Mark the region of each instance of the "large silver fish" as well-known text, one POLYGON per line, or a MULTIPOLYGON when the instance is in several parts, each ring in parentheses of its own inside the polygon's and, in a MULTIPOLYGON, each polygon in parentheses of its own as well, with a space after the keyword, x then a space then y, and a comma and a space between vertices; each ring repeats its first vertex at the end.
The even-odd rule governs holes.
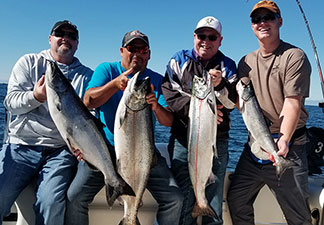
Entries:
POLYGON ((118 172, 133 189, 135 193, 136 197, 128 196, 121 196, 124 206, 124 216, 119 225, 125 224, 130 225, 140 224, 137 215, 148 179, 152 162, 154 151, 154 141, 153 130, 152 111, 151 106, 147 104, 146 99, 147 94, 151 91, 150 86, 150 81, 149 76, 142 80, 138 80, 139 73, 136 73, 129 81, 117 109, 114 127, 114 137, 118 172))
POLYGON ((276 168, 276 175, 280 178, 287 168, 291 167, 295 163, 282 157, 277 155, 278 148, 274 140, 267 124, 265 118, 261 109, 259 105, 253 89, 252 83, 249 78, 246 77, 241 79, 237 85, 237 87, 239 98, 239 103, 240 111, 242 115, 244 122, 250 134, 260 148, 265 151, 273 155, 274 157, 276 168))
POLYGON ((89 111, 76 93, 69 81, 64 76, 55 62, 47 61, 47 68, 45 76, 47 99, 50 114, 54 122, 62 137, 68 146, 70 150, 75 149, 79 149, 83 155, 83 159, 95 167, 103 173, 106 185, 106 190, 107 202, 111 207, 116 198, 121 194, 126 194, 135 195, 131 188, 115 171, 108 148, 97 126, 99 122, 89 111))
POLYGON ((213 161, 213 157, 217 155, 216 143, 217 129, 217 110, 216 99, 210 75, 206 72, 205 77, 194 76, 192 84, 192 93, 190 102, 189 113, 188 144, 188 162, 190 178, 192 183, 196 199, 196 204, 193 209, 192 214, 193 217, 202 216, 209 216, 218 218, 218 216, 209 205, 205 195, 205 189, 209 181, 214 179, 212 171, 213 161))

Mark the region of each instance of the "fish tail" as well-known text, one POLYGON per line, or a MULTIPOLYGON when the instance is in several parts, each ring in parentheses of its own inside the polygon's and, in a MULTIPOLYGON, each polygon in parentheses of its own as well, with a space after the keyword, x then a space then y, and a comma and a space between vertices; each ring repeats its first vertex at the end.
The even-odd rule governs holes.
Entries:
POLYGON ((115 187, 109 186, 111 185, 106 184, 106 199, 109 206, 112 207, 115 201, 120 195, 124 195, 135 196, 135 194, 132 188, 124 181, 122 181, 119 186, 115 187))
POLYGON ((125 218, 124 216, 123 218, 118 225, 128 225, 129 223, 125 218))
POLYGON ((192 217, 195 218, 199 216, 209 216, 214 218, 219 219, 219 217, 210 206, 207 205, 207 207, 199 207, 196 203, 195 205, 192 212, 192 217))
POLYGON ((123 218, 118 225, 125 225, 126 224, 125 219, 126 218, 123 218))
POLYGON ((106 184, 106 200, 109 206, 112 207, 114 203, 118 196, 117 197, 115 191, 114 187, 110 186, 111 185, 106 184))
POLYGON ((124 182, 124 186, 123 184, 121 194, 132 196, 135 196, 135 193, 131 186, 126 182, 124 182))
POLYGON ((121 222, 117 225, 141 225, 138 218, 137 216, 136 219, 135 223, 131 223, 130 221, 127 221, 125 217, 120 221, 121 222))
POLYGON ((280 179, 282 175, 283 175, 285 171, 295 165, 296 165, 296 163, 290 160, 284 158, 280 156, 279 159, 281 159, 277 162, 276 163, 276 173, 278 178, 280 179))
POLYGON ((141 225, 139 221, 138 217, 136 217, 136 225, 141 225))

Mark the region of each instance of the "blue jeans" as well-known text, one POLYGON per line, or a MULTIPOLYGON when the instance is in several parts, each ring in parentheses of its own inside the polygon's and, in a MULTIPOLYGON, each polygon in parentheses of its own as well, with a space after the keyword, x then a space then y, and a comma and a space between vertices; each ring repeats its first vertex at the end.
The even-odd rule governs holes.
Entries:
POLYGON ((35 178, 37 179, 36 196, 36 201, 34 205, 34 209, 36 217, 36 225, 63 225, 66 206, 66 192, 75 172, 77 161, 75 157, 68 151, 67 147, 57 148, 53 148, 37 146, 28 146, 12 144, 4 144, 0 153, 0 225, 2 224, 3 217, 9 214, 12 206, 17 197, 28 184, 35 178))
MULTIPOLYGON (((195 202, 195 197, 190 178, 189 174, 188 165, 188 156, 187 143, 186 138, 178 139, 171 135, 169 145, 169 152, 173 152, 173 156, 171 165, 173 173, 182 192, 185 197, 183 204, 183 207, 180 220, 180 225, 192 225, 197 224, 197 219, 192 217, 191 215, 195 202)), ((227 164, 228 162, 228 139, 223 140, 217 140, 217 144, 218 158, 214 157, 213 162, 213 166, 212 170, 215 178, 215 182, 207 186, 206 191, 206 196, 210 205, 219 217, 221 219, 219 220, 210 217, 204 216, 202 221, 204 225, 208 225, 223 224, 222 215, 223 190, 227 164)))
POLYGON ((288 225, 311 225, 311 215, 308 203, 308 170, 307 163, 306 146, 302 145, 291 145, 286 158, 296 163, 291 168, 287 169, 279 180, 276 174, 276 170, 272 163, 264 164, 257 163, 251 156, 248 145, 246 144, 242 153, 231 180, 227 198, 233 224, 240 225, 254 225, 255 223, 253 203, 257 197, 259 192, 263 186, 267 185, 275 196, 282 210, 288 225))
MULTIPOLYGON (((165 159, 157 152, 157 165, 151 169, 149 179, 147 184, 147 188, 159 205, 156 218, 159 224, 160 225, 178 225, 182 207, 183 197, 181 192, 177 186, 170 170, 167 166, 165 159)), ((68 191, 68 201, 65 222, 66 225, 89 225, 88 208, 89 204, 92 202, 95 196, 101 189, 105 185, 103 175, 101 172, 91 170, 85 163, 81 162, 79 164, 77 173, 68 191)))

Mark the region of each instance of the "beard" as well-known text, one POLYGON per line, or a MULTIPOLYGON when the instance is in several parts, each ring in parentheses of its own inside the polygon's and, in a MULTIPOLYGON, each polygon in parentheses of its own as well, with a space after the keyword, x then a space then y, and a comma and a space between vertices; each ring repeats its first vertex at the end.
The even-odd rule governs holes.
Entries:
POLYGON ((140 65, 136 64, 131 64, 131 68, 135 69, 134 70, 134 74, 135 73, 141 70, 142 67, 140 65))
POLYGON ((74 53, 71 46, 70 45, 66 46, 68 45, 62 45, 58 47, 57 51, 56 51, 58 55, 62 57, 66 57, 73 56, 74 53))

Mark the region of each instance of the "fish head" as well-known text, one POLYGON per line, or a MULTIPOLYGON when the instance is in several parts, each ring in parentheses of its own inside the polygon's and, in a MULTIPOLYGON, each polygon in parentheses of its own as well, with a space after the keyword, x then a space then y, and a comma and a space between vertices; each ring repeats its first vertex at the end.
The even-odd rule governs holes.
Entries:
POLYGON ((126 106, 133 111, 138 111, 144 109, 148 104, 146 100, 146 96, 151 92, 151 88, 150 83, 151 85, 150 78, 148 77, 143 78, 145 79, 139 79, 139 76, 136 76, 132 84, 132 86, 130 90, 129 96, 126 101, 126 106))
POLYGON ((208 79, 208 75, 206 78, 202 77, 197 77, 199 76, 195 75, 194 76, 192 84, 192 96, 194 96, 200 99, 205 99, 211 91, 210 85, 211 86, 210 82, 208 82, 212 79, 208 79))
POLYGON ((236 88, 239 96, 239 106, 241 110, 242 110, 244 106, 244 102, 246 102, 253 98, 255 96, 251 80, 247 77, 242 77, 237 84, 236 88))
POLYGON ((45 76, 45 81, 48 86, 53 89, 57 92, 63 92, 67 90, 69 82, 68 81, 63 74, 56 63, 52 61, 47 60, 47 66, 45 76))

